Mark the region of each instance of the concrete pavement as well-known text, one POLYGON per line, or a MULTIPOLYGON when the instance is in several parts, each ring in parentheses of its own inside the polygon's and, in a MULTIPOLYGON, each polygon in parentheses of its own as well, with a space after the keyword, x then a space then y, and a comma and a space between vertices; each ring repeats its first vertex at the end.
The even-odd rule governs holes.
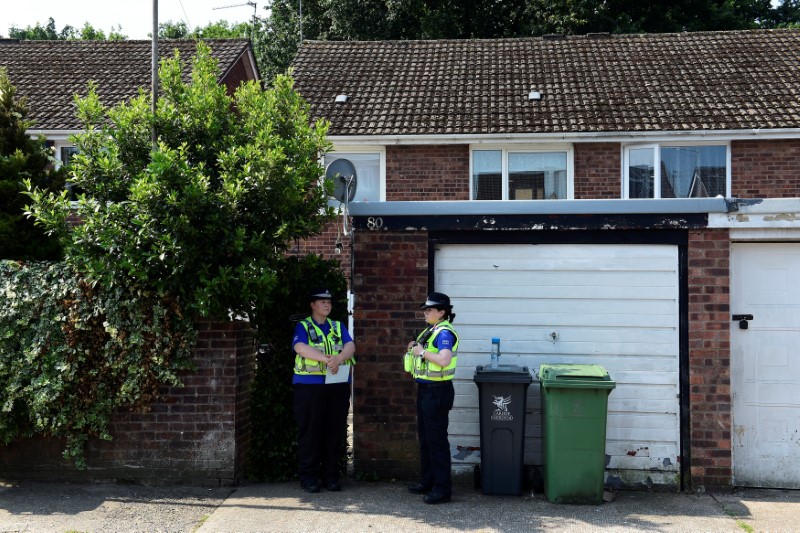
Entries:
POLYGON ((470 487, 457 487, 452 503, 436 506, 424 505, 420 497, 406 492, 405 483, 357 481, 346 479, 341 492, 310 494, 301 491, 297 483, 247 484, 236 488, 146 487, 131 485, 81 485, 29 482, 0 484, 0 531, 106 531, 265 532, 371 532, 396 531, 455 532, 607 531, 612 532, 800 532, 800 491, 753 489, 741 489, 730 493, 686 494, 619 491, 614 501, 598 505, 559 505, 548 503, 542 494, 526 493, 520 497, 484 495, 470 487))

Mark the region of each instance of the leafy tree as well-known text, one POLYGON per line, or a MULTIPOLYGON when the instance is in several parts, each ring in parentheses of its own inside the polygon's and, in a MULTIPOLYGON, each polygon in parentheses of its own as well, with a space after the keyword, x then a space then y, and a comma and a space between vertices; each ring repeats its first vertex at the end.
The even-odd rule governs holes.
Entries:
POLYGON ((51 155, 42 138, 33 139, 25 132, 31 125, 26 119, 28 111, 24 101, 16 98, 16 88, 10 83, 5 69, 0 68, 0 259, 54 259, 60 255, 60 248, 55 240, 47 237, 41 229, 34 226, 33 222, 24 217, 24 206, 28 198, 22 194, 24 190, 23 180, 27 180, 39 187, 51 190, 60 190, 64 186, 63 172, 54 169, 51 155))
POLYGON ((71 40, 75 39, 90 40, 124 40, 128 37, 121 33, 121 26, 113 27, 107 36, 102 30, 96 29, 86 21, 83 27, 79 30, 69 25, 64 26, 61 31, 57 31, 54 19, 51 17, 43 28, 39 22, 34 26, 28 26, 24 29, 13 26, 9 29, 9 37, 21 40, 71 40))
POLYGON ((229 313, 253 313, 253 303, 275 286, 275 265, 294 240, 318 234, 331 215, 325 190, 318 184, 323 171, 318 156, 328 148, 326 123, 311 124, 308 106, 294 90, 291 78, 278 76, 272 89, 264 92, 255 82, 242 85, 231 98, 217 82, 219 69, 207 46, 200 42, 193 64, 191 81, 183 81, 179 55, 162 62, 160 70, 162 93, 154 116, 146 93, 108 110, 100 104, 95 86, 78 103, 79 115, 86 131, 73 139, 79 151, 71 165, 71 179, 84 193, 77 202, 76 213, 83 223, 71 230, 68 223, 69 204, 64 195, 57 196, 30 187, 32 216, 64 243, 67 262, 105 286, 137 287, 144 292, 177 297, 185 309, 204 316, 221 317, 229 313), (157 147, 152 147, 151 126, 158 132, 157 147))
POLYGON ((250 38, 252 33, 253 23, 239 23, 231 24, 225 20, 221 20, 202 27, 198 27, 190 31, 186 23, 182 21, 178 22, 169 21, 164 23, 159 23, 159 30, 158 34, 160 39, 215 39, 238 38, 250 38))
POLYGON ((13 26, 9 29, 9 37, 14 39, 27 40, 60 40, 67 39, 74 32, 74 28, 68 25, 63 28, 60 32, 56 30, 54 19, 51 17, 43 28, 38 21, 35 26, 29 26, 23 29, 13 26))

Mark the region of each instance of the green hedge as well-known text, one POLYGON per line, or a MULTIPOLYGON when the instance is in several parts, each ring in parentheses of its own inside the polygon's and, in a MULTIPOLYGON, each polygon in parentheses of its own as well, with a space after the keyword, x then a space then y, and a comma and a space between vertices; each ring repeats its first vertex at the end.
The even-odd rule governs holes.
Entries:
POLYGON ((0 260, 0 443, 6 444, 17 438, 37 435, 67 438, 65 457, 74 459, 78 467, 84 466, 83 447, 89 436, 112 440, 108 431, 111 414, 121 408, 146 410, 156 401, 161 384, 179 385, 178 372, 189 367, 189 356, 196 338, 192 321, 185 317, 177 300, 157 299, 148 294, 92 285, 64 263, 19 263, 0 260))

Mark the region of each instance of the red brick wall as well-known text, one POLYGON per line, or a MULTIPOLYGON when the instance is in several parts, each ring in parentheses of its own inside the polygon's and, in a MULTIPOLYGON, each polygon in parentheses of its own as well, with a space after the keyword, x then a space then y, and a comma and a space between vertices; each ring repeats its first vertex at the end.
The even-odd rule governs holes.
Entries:
POLYGON ((233 484, 244 476, 245 461, 250 445, 250 383, 254 373, 255 353, 252 331, 242 322, 206 322, 198 323, 199 339, 192 358, 197 370, 183 372, 181 376, 184 387, 163 388, 161 400, 147 413, 121 412, 114 416, 110 430, 113 441, 89 440, 86 451, 87 470, 77 470, 61 456, 65 444, 62 440, 37 438, 17 441, 0 449, 0 475, 20 479, 101 480, 134 481, 156 484, 173 483, 189 483, 215 486, 233 484))
POLYGON ((228 96, 231 96, 235 93, 236 89, 243 83, 252 79, 248 74, 244 64, 244 58, 240 57, 238 61, 234 64, 226 74, 226 76, 221 81, 226 87, 228 96))
POLYGON ((355 279, 354 336, 357 340, 358 363, 354 383, 354 465, 357 472, 380 472, 381 476, 409 479, 417 475, 419 458, 416 431, 416 390, 411 376, 403 371, 402 356, 406 345, 424 325, 418 309, 427 292, 428 253, 426 232, 386 233, 357 233, 355 245, 355 279))
POLYGON ((621 183, 621 149, 619 143, 576 143, 574 147, 574 199, 617 199, 622 198, 621 183))
POLYGON ((344 236, 341 229, 342 217, 340 214, 336 220, 328 223, 320 234, 312 238, 295 242, 293 246, 288 250, 288 255, 303 256, 309 254, 315 254, 325 259, 335 259, 339 261, 345 274, 346 279, 350 279, 350 272, 351 268, 350 255, 351 245, 350 236, 344 236), (336 243, 338 239, 342 244, 342 249, 341 253, 336 253, 336 243), (337 231, 337 224, 341 227, 337 231))
POLYGON ((386 201, 461 200, 469 200, 469 145, 414 145, 412 146, 386 146, 386 201))
POLYGON ((783 198, 800 196, 800 140, 782 140, 754 141, 732 141, 731 146, 732 195, 741 198, 783 198))
POLYGON ((690 399, 691 484, 693 488, 704 487, 728 487, 732 484, 731 441, 730 342, 729 273, 730 242, 728 230, 689 231, 688 258, 689 381, 690 399))

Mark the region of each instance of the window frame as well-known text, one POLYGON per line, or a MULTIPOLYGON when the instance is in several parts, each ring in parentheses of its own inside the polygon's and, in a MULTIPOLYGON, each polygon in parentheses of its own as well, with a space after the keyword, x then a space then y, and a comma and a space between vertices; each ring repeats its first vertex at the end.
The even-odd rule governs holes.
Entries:
MULTIPOLYGON (((384 146, 345 145, 334 145, 332 149, 321 156, 321 163, 325 168, 325 155, 335 155, 340 156, 348 154, 378 154, 379 158, 379 197, 378 202, 386 202, 386 151, 384 146)), ((335 198, 328 202, 333 207, 339 207, 339 202, 335 198)))
POLYGON ((662 199, 661 194, 661 148, 675 147, 716 146, 725 146, 725 158, 726 171, 724 196, 729 198, 732 185, 731 166, 731 141, 671 141, 667 142, 652 142, 626 143, 621 146, 622 151, 621 158, 622 163, 621 174, 621 190, 623 199, 630 199, 630 150, 653 149, 654 172, 653 199, 662 199))
POLYGON ((479 151, 501 151, 501 179, 502 191, 500 201, 542 201, 538 199, 528 200, 509 200, 509 154, 520 153, 546 153, 561 152, 566 154, 566 172, 567 188, 565 201, 574 199, 574 144, 470 144, 469 149, 469 201, 499 201, 497 200, 474 200, 474 152, 479 151))

